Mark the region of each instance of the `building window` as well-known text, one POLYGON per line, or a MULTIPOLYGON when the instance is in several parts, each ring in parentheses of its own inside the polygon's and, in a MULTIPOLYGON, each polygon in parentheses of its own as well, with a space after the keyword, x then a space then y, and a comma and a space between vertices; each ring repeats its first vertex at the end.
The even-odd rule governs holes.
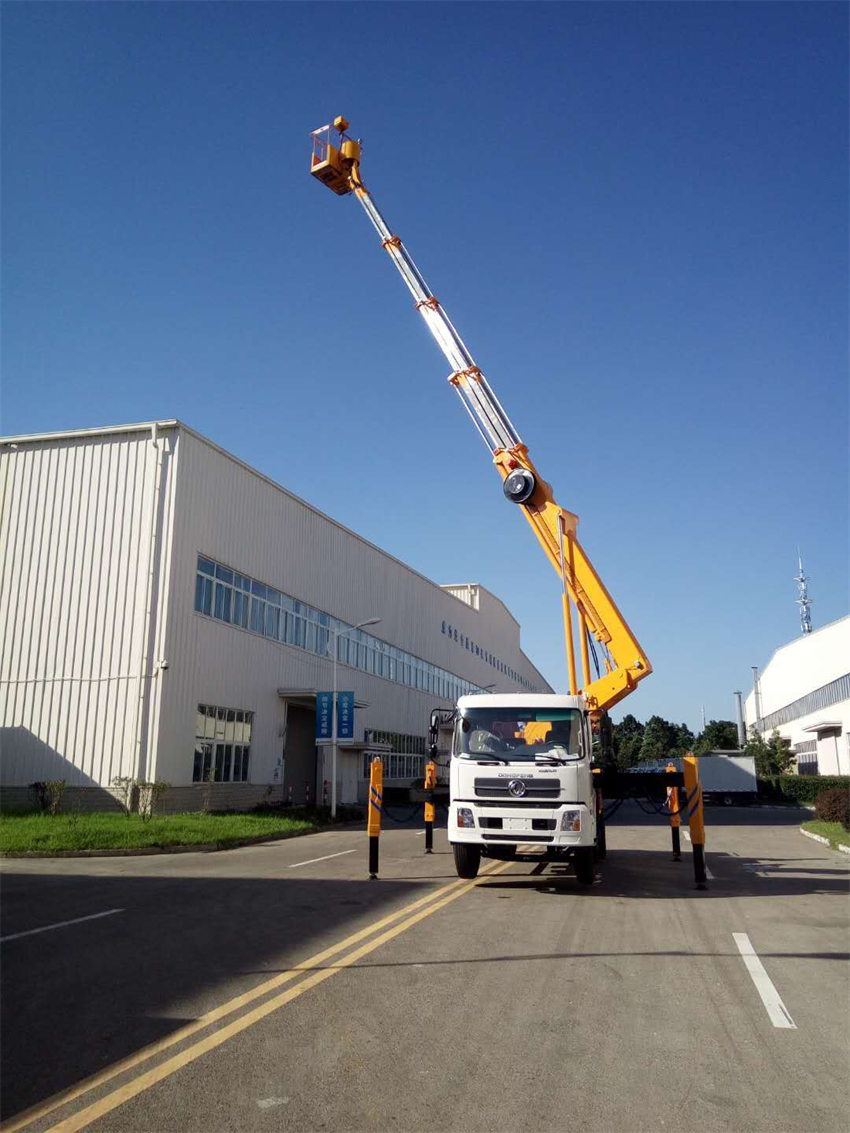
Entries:
MULTIPOLYGON (((273 588, 199 554, 197 561, 194 608, 197 613, 238 627, 275 642, 303 649, 323 657, 327 656, 330 627, 342 632, 352 629, 348 625, 273 588)), ((340 663, 430 694, 454 700, 465 694, 482 691, 478 685, 411 655, 363 631, 337 637, 340 663)), ((448 635, 458 642, 458 628, 442 623, 448 635)), ((468 637, 461 635, 461 642, 468 651, 478 651, 468 637)), ((227 762, 223 755, 219 769, 223 778, 227 773, 227 762)), ((231 751, 231 782, 237 760, 231 751)), ((205 775, 201 758, 201 778, 205 775)))
POLYGON ((248 782, 251 738, 254 712, 246 710, 199 704, 196 717, 193 782, 248 782))

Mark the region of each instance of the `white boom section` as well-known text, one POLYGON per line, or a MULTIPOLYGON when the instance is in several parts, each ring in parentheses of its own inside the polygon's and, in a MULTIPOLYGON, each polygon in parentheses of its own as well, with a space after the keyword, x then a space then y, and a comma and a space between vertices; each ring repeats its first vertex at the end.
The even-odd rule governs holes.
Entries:
POLYGON ((510 449, 523 442, 456 329, 442 307, 430 291, 422 275, 401 240, 393 235, 371 196, 361 183, 357 183, 356 194, 413 297, 417 308, 452 368, 450 379, 478 430, 491 452, 510 449))

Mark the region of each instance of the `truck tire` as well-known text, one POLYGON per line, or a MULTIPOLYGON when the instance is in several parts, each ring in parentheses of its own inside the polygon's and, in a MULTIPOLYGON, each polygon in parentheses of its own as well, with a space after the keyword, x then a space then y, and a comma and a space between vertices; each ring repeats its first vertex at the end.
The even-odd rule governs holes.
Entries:
POLYGON ((453 848, 456 871, 460 878, 473 879, 478 876, 481 858, 481 850, 479 846, 459 843, 454 843, 453 848))
POLYGON ((589 886, 593 884, 594 878, 594 847, 590 846, 588 847, 579 847, 574 852, 574 859, 576 876, 580 885, 585 886, 589 886))

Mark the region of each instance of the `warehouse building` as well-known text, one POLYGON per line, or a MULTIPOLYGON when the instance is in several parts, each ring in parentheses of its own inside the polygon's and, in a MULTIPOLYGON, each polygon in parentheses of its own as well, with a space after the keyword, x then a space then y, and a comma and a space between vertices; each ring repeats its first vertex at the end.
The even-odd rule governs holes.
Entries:
POLYGON ((850 617, 846 616, 798 638, 776 650, 763 672, 757 676, 746 702, 745 713, 748 726, 754 725, 766 739, 776 730, 789 740, 797 758, 797 769, 801 774, 850 775, 850 617))
POLYGON ((336 646, 339 690, 348 693, 345 722, 352 737, 341 746, 336 780, 340 802, 363 800, 369 759, 381 753, 390 783, 422 777, 430 709, 451 706, 460 694, 481 689, 552 691, 520 646, 520 626, 498 598, 477 584, 440 586, 347 529, 175 419, 148 424, 5 438, 0 451, 3 640, 0 694, 3 805, 20 805, 33 781, 66 780, 70 794, 87 806, 114 805, 116 778, 168 781, 167 810, 251 806, 265 798, 322 799, 330 773, 330 746, 317 741, 317 701, 320 729, 325 723, 336 646))

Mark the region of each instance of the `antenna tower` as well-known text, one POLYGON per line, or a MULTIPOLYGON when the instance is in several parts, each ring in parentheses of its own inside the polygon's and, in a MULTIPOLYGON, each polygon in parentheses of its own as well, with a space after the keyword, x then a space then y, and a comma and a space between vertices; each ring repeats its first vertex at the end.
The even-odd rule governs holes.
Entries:
POLYGON ((810 608, 812 601, 808 596, 807 588, 808 578, 804 572, 800 550, 798 546, 798 573, 794 578, 798 588, 799 596, 796 601, 800 608, 800 614, 801 630, 804 635, 810 634, 812 630, 810 608))

